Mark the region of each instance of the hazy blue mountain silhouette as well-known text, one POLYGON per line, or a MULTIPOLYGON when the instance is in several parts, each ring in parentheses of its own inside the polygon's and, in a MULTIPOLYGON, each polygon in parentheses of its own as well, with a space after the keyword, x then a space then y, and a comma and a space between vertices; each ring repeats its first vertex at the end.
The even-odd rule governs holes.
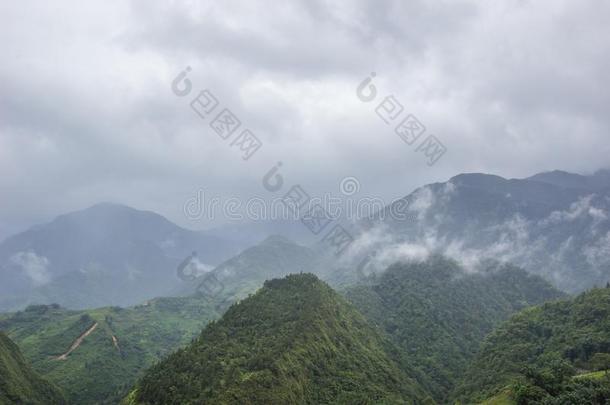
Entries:
POLYGON ((190 252, 197 251, 200 259, 208 265, 215 265, 238 252, 240 247, 231 242, 211 235, 185 229, 174 224, 162 216, 148 211, 141 211, 123 205, 103 203, 84 210, 62 215, 46 224, 36 226, 22 233, 10 237, 0 244, 0 295, 0 309, 16 308, 31 303, 47 303, 56 302, 68 307, 77 308, 105 305, 128 305, 169 292, 179 281, 176 276, 176 265, 190 252))

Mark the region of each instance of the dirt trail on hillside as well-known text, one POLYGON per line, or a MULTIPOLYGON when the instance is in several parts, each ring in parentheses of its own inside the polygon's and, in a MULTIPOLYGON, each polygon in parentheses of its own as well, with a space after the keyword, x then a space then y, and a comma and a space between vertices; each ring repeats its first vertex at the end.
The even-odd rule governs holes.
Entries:
POLYGON ((118 340, 115 335, 112 335, 112 340, 115 347, 119 352, 120 354, 121 352, 121 350, 118 343, 118 340))
POLYGON ((66 360, 68 355, 70 354, 79 347, 83 340, 88 336, 97 328, 98 324, 97 322, 84 332, 73 342, 68 351, 60 356, 57 357, 56 360, 66 360))

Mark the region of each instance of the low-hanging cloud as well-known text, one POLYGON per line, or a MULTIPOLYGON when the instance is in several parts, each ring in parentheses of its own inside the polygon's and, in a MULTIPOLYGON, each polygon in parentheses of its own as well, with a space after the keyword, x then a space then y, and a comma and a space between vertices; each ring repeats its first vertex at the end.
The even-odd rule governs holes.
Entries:
POLYGON ((50 262, 46 257, 37 255, 34 251, 28 251, 26 252, 19 252, 13 255, 9 260, 9 262, 25 273, 35 286, 38 286, 46 284, 51 280, 51 275, 48 269, 50 262))
POLYGON ((453 221, 446 210, 456 192, 456 186, 449 183, 439 188, 425 187, 414 193, 409 209, 417 213, 418 221, 398 228, 391 224, 381 222, 361 232, 343 259, 343 265, 355 269, 366 267, 365 273, 380 272, 396 261, 424 261, 432 255, 440 254, 456 260, 469 272, 479 271, 483 265, 492 261, 516 264, 543 276, 556 285, 568 291, 582 289, 585 284, 575 283, 575 279, 603 281, 604 277, 610 278, 610 224, 605 197, 593 194, 580 198, 563 210, 555 210, 538 219, 528 219, 519 212, 500 222, 480 223, 475 217, 456 230, 446 226, 453 221))

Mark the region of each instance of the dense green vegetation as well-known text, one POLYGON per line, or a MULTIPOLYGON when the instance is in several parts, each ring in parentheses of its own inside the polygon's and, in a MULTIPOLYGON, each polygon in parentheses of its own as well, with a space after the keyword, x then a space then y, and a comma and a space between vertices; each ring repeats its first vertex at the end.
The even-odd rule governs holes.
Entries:
POLYGON ((329 287, 311 274, 300 274, 265 282, 264 287, 255 294, 232 306, 219 321, 211 323, 191 345, 178 351, 150 369, 139 383, 135 391, 126 399, 125 403, 166 404, 206 403, 213 404, 278 404, 301 403, 313 404, 334 403, 348 404, 383 403, 423 403, 427 396, 407 373, 388 357, 389 344, 347 302, 329 287))
POLYGON ((370 280, 368 284, 351 288, 346 291, 346 296, 378 329, 390 336, 394 343, 403 350, 424 377, 420 381, 438 402, 444 402, 456 382, 478 350, 485 336, 498 324, 519 310, 527 306, 564 296, 539 277, 528 275, 524 270, 511 266, 490 265, 485 272, 469 274, 455 262, 437 256, 424 263, 396 264, 380 275, 370 280))
POLYGON ((203 296, 185 298, 160 298, 132 308, 107 307, 93 310, 79 311, 67 310, 56 305, 31 306, 26 310, 0 317, 0 330, 4 330, 21 348, 35 370, 60 387, 65 393, 71 404, 115 404, 126 394, 146 368, 172 351, 189 343, 211 319, 215 319, 224 308, 218 307, 203 296), (66 352, 78 337, 97 322, 97 326, 64 361, 57 358, 66 352))
MULTIPOLYGON (((469 273, 452 260, 436 256, 423 263, 398 264, 343 291, 344 298, 310 273, 266 281, 262 289, 230 307, 222 318, 214 322, 228 307, 227 294, 254 288, 241 270, 246 264, 225 268, 227 288, 214 298, 201 294, 183 298, 160 298, 132 308, 109 307, 85 311, 67 310, 56 305, 35 305, 14 314, 0 315, 0 326, 20 347, 33 369, 65 392, 68 404, 117 404, 123 397, 125 404, 230 403, 338 403, 342 404, 451 403, 498 405, 544 404, 605 404, 610 398, 610 289, 595 289, 570 300, 539 278, 511 265, 489 264, 484 271, 469 273), (64 359, 60 359, 86 331, 90 332, 64 359)), ((7 384, 21 389, 12 393, 42 404, 29 390, 57 391, 43 381, 29 387, 21 382, 7 384)), ((0 402, 16 402, 0 396, 0 402)))
POLYGON ((59 389, 50 383, 44 380, 27 365, 19 349, 4 333, 0 332, 0 404, 16 404, 49 405, 66 404, 65 400, 59 389))
POLYGON ((483 400, 493 396, 509 387, 512 400, 519 404, 605 404, 610 398, 610 379, 605 371, 610 367, 610 288, 591 290, 573 299, 549 303, 522 311, 503 324, 487 337, 481 351, 466 372, 455 394, 456 399, 469 403, 483 400))
POLYGON ((145 370, 156 361, 190 342, 210 320, 218 318, 237 298, 246 296, 261 286, 266 278, 283 275, 310 266, 314 259, 312 251, 280 237, 271 237, 258 245, 250 248, 219 266, 214 272, 222 287, 212 295, 205 286, 197 291, 193 288, 202 282, 196 279, 188 291, 181 291, 192 295, 181 298, 163 298, 151 300, 145 304, 126 309, 111 307, 80 311, 70 310, 54 305, 35 305, 14 314, 0 315, 0 330, 5 330, 20 346, 37 371, 63 388, 72 404, 113 404, 123 397, 145 370), (96 327, 65 360, 57 360, 59 356, 65 353, 76 339, 96 323, 96 327))

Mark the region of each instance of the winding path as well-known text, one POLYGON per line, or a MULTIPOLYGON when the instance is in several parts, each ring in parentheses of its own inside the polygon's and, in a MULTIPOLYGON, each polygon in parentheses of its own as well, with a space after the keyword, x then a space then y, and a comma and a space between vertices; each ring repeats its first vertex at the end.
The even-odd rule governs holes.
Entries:
POLYGON ((57 357, 56 360, 66 360, 68 355, 70 354, 79 347, 83 340, 93 332, 97 327, 99 322, 95 322, 92 326, 80 335, 72 344, 67 352, 57 357))

